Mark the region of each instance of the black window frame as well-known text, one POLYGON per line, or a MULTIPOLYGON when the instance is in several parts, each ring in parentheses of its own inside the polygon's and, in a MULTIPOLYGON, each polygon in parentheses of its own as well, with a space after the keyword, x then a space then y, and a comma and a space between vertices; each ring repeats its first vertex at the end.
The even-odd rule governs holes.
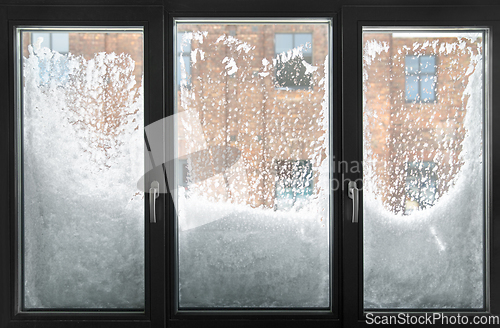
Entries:
MULTIPOLYGON (((374 6, 370 0, 360 0, 353 6, 346 0, 293 3, 283 0, 271 2, 265 0, 245 1, 214 0, 210 2, 201 0, 108 0, 104 2, 97 0, 4 0, 0 6, 0 20, 5 28, 0 31, 0 42, 5 45, 0 52, 0 98, 4 100, 4 106, 0 112, 0 154, 2 152, 0 185, 0 327, 183 327, 359 327, 367 325, 362 303, 362 216, 359 225, 350 223, 352 203, 345 193, 347 188, 333 194, 334 234, 333 238, 334 280, 332 304, 335 311, 325 314, 304 313, 291 311, 285 314, 237 311, 231 314, 213 312, 184 313, 175 311, 174 275, 175 267, 174 221, 175 209, 168 195, 160 198, 160 206, 165 212, 165 221, 149 231, 150 251, 146 264, 154 267, 147 274, 157 290, 149 295, 150 312, 144 315, 105 312, 31 313, 20 313, 16 307, 17 298, 16 245, 16 189, 15 101, 13 83, 13 30, 16 25, 79 25, 90 23, 102 26, 103 22, 113 22, 119 25, 134 22, 147 22, 151 40, 162 40, 157 43, 151 42, 146 45, 145 59, 151 61, 146 70, 150 75, 146 106, 161 107, 161 114, 150 118, 151 122, 173 114, 175 88, 173 50, 173 17, 213 17, 272 18, 331 17, 333 21, 333 58, 331 131, 332 135, 331 152, 335 157, 333 165, 361 158, 362 130, 361 110, 362 106, 361 41, 362 26, 433 25, 478 26, 491 27, 493 32, 500 31, 500 9, 493 1, 481 0, 458 5, 452 0, 413 0, 402 5, 398 0, 381 0, 374 6)), ((500 130, 492 130, 488 151, 491 160, 486 169, 491 175, 487 176, 490 218, 488 227, 491 237, 488 246, 490 250, 490 314, 500 315, 500 197, 493 186, 500 185, 500 130)), ((491 83, 500 85, 500 56, 500 34, 493 33, 491 52, 491 83)), ((490 127, 500 125, 499 103, 500 93, 491 93, 492 114, 487 123, 490 127)), ((362 175, 352 172, 335 172, 333 177, 339 181, 358 180, 362 175)), ((414 311, 411 316, 422 316, 424 311, 414 311)), ((377 312, 378 316, 395 312, 377 312)), ((167 145, 167 153, 174 150, 167 145)))

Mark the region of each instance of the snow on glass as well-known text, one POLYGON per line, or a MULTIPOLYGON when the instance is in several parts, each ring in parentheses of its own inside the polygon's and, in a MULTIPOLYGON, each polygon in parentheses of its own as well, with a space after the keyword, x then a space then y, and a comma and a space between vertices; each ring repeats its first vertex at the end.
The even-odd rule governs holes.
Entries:
POLYGON ((364 305, 366 309, 385 308, 461 308, 478 309, 484 306, 484 205, 483 133, 484 93, 483 34, 479 30, 468 33, 450 31, 418 33, 371 30, 363 33, 364 141, 364 305))
MULTIPOLYGON (((22 95, 22 168, 23 174, 24 308, 144 308, 144 198, 135 185, 144 172, 143 119, 143 92, 139 80, 143 72, 134 73, 136 59, 142 62, 142 40, 139 45, 140 58, 133 58, 126 53, 102 52, 78 54, 61 54, 46 47, 49 43, 39 38, 23 48, 22 75, 23 82, 22 95)), ((108 31, 100 34, 70 32, 71 40, 118 36, 108 31)), ((133 36, 141 37, 134 33, 121 35, 125 38, 133 36)), ((25 40, 32 33, 22 32, 22 36, 25 40)))
POLYGON ((329 186, 328 75, 328 24, 202 24, 178 23, 177 75, 181 77, 177 90, 177 112, 184 114, 177 124, 179 167, 185 166, 187 174, 179 176, 178 184, 184 184, 177 194, 178 224, 179 306, 183 308, 250 307, 328 307, 330 296, 329 186), (200 182, 195 179, 197 168, 211 165, 218 166, 202 159, 203 163, 194 163, 187 155, 210 147, 223 145, 237 148, 241 153, 239 159, 229 170, 200 182), (283 38, 284 49, 275 48, 278 38, 283 38), (190 56, 184 56, 185 49, 190 49, 190 56))

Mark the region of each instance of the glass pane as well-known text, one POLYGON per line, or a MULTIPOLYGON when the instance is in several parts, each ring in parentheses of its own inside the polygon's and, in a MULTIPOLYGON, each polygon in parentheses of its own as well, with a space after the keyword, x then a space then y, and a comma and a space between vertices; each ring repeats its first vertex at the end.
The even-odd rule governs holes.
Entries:
POLYGON ((178 33, 177 38, 177 49, 178 57, 177 64, 177 87, 184 83, 187 87, 190 83, 190 79, 191 73, 190 74, 191 66, 190 62, 191 58, 191 40, 189 35, 185 33, 178 33))
POLYGON ((485 30, 473 29, 464 31, 451 28, 426 31, 410 28, 405 30, 365 27, 363 37, 364 104, 363 109, 364 144, 363 155, 364 167, 363 213, 364 257, 364 309, 482 309, 485 305, 485 277, 484 140, 483 136, 485 81, 484 76, 485 30), (420 71, 407 76, 409 70, 414 71, 417 60, 420 64, 420 71), (410 98, 418 101, 405 102, 410 98))
POLYGON ((292 49, 294 46, 294 41, 293 43, 294 36, 293 34, 279 33, 275 35, 275 51, 277 54, 280 53, 285 52, 292 49))
POLYGON ((420 56, 420 73, 430 73, 434 74, 435 72, 435 56, 420 56))
POLYGON ((419 70, 419 57, 415 56, 405 56, 405 69, 406 73, 411 74, 417 74, 419 70))
POLYGON ((177 21, 177 32, 188 32, 192 39, 191 60, 192 85, 177 92, 177 142, 178 156, 177 171, 178 249, 179 281, 178 296, 180 309, 224 308, 326 308, 330 306, 331 255, 329 188, 329 77, 330 23, 324 19, 309 23, 283 24, 271 22, 239 23, 177 21), (311 81, 307 89, 278 89, 276 81, 281 63, 274 52, 293 50, 285 60, 299 62, 301 68, 289 71, 298 81, 307 78, 311 81), (297 31, 314 37, 315 45, 310 64, 304 65, 303 49, 293 48, 292 41, 297 31), (185 176, 182 169, 186 162, 187 172, 185 176), (238 154, 230 159, 227 153, 238 154), (225 148, 225 153, 213 151, 225 148))
POLYGON ((303 49, 304 54, 312 54, 312 34, 308 33, 298 33, 296 34, 295 35, 295 47, 301 46, 304 47, 304 51, 303 49))
POLYGON ((145 297, 144 264, 144 196, 137 188, 137 182, 144 172, 143 42, 142 28, 132 28, 128 31, 108 29, 100 31, 50 29, 18 28, 21 52, 18 59, 20 73, 19 136, 21 147, 20 168, 22 252, 23 309, 98 309, 143 309, 145 297))

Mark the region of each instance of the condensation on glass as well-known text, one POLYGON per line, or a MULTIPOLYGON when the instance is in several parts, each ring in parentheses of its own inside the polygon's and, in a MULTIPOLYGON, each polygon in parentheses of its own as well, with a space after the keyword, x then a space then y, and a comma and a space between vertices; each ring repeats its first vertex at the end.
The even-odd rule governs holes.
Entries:
POLYGON ((178 278, 178 303, 180 309, 222 308, 329 308, 331 295, 330 228, 329 160, 330 64, 330 22, 326 20, 294 21, 200 21, 178 20, 175 25, 176 49, 176 135, 177 141, 176 182, 178 278))
POLYGON ((485 305, 485 186, 484 174, 485 142, 484 136, 486 63, 487 30, 446 28, 430 29, 407 28, 403 29, 364 27, 363 32, 363 135, 364 187, 363 193, 364 275, 364 309, 435 309, 444 308, 467 309, 483 309, 485 305))
POLYGON ((144 309, 145 283, 144 196, 137 188, 137 182, 144 173, 143 34, 142 28, 108 28, 100 29, 72 28, 28 28, 18 27, 17 31, 18 135, 20 200, 19 204, 21 287, 22 309, 144 309))

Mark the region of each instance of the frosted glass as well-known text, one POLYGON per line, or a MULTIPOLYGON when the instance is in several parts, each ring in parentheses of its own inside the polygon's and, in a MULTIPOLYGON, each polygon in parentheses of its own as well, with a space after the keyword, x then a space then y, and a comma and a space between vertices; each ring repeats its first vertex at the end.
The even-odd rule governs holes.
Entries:
POLYGON ((294 36, 295 35, 291 34, 280 33, 275 35, 275 45, 276 53, 280 53, 285 52, 293 48, 294 42, 294 36))
POLYGON ((419 82, 419 77, 417 76, 406 76, 406 100, 409 101, 413 101, 417 99, 418 98, 419 82))
POLYGON ((421 75, 420 80, 420 98, 424 101, 431 101, 435 100, 435 89, 436 85, 435 76, 433 75, 421 75))
POLYGON ((423 55, 419 57, 420 59, 420 72, 423 73, 435 73, 435 65, 436 65, 434 56, 423 56, 423 55))
POLYGON ((144 255, 144 195, 137 190, 137 182, 144 173, 144 112, 142 83, 143 69, 143 50, 142 31, 136 29, 127 34, 108 30, 101 33, 67 31, 69 53, 62 54, 50 49, 43 38, 51 34, 19 29, 22 51, 19 61, 21 73, 20 135, 22 143, 21 180, 22 200, 21 207, 23 286, 22 286, 24 309, 70 309, 77 308, 144 309, 144 255))
MULTIPOLYGON (((177 181, 178 237, 178 295, 180 308, 328 308, 330 304, 330 265, 329 144, 329 48, 329 23, 325 21, 309 24, 275 24, 268 22, 257 24, 192 23, 183 21, 176 24, 178 33, 191 40, 190 66, 190 83, 182 86, 177 93, 177 112, 182 114, 177 122, 178 177, 177 181), (311 88, 300 90, 293 88, 277 88, 276 79, 284 63, 293 61, 296 68, 290 81, 298 83, 308 76, 311 88), (217 157, 213 151, 202 158, 189 155, 218 146, 237 148, 240 155, 233 165, 226 165, 227 159, 217 157), (304 35, 312 35, 313 45, 292 45, 293 37, 297 33, 296 40, 305 40, 304 35), (202 180, 197 178, 209 171, 215 173, 202 180), (312 59, 310 64, 304 60, 305 53, 312 59), (185 164, 187 174, 182 173, 185 164)), ((178 77, 187 73, 176 71, 178 77)))
POLYGON ((364 146, 363 150, 364 172, 363 209, 364 309, 482 309, 485 305, 485 279, 484 140, 483 135, 485 82, 484 75, 485 31, 480 29, 465 31, 446 29, 435 31, 396 31, 365 28, 363 35, 363 118, 364 146), (416 101, 405 102, 409 98, 416 101))

